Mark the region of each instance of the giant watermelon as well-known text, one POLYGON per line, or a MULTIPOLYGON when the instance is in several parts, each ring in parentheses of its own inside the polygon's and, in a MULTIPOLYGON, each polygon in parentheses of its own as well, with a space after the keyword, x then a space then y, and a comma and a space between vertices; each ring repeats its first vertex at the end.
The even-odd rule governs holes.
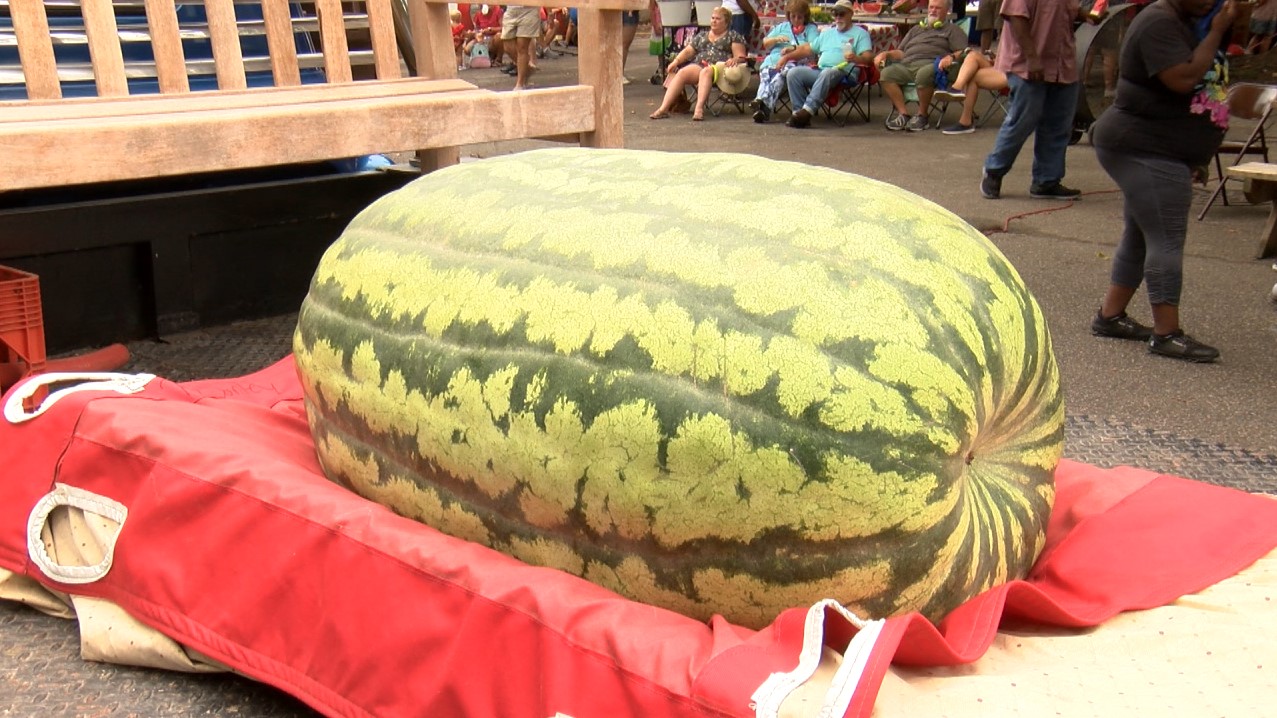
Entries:
POLYGON ((832 597, 873 618, 916 609, 934 619, 986 588, 1025 574, 1041 549, 1062 442, 1063 411, 1056 364, 1043 314, 1013 268, 983 236, 948 211, 895 187, 843 172, 743 155, 556 149, 485 160, 435 172, 376 202, 356 218, 322 259, 300 314, 294 347, 319 456, 329 477, 407 516, 535 564, 561 568, 635 599, 703 618, 717 612, 742 625, 761 626, 785 608, 832 597))

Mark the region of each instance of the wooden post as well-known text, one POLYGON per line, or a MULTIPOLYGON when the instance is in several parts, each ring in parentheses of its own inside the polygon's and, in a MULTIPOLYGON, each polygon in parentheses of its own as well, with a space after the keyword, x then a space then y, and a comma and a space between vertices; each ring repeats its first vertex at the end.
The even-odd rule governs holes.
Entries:
POLYGON ((604 148, 619 148, 624 146, 623 120, 624 106, 623 90, 621 83, 623 57, 621 11, 608 9, 590 9, 583 7, 578 10, 578 28, 579 42, 578 71, 579 83, 594 87, 595 131, 582 134, 581 146, 604 148))
MULTIPOLYGON (((417 76, 430 79, 457 78, 456 59, 451 37, 451 25, 448 4, 421 0, 408 0, 417 76)), ((460 163, 460 148, 454 146, 427 150, 419 150, 417 154, 422 173, 429 172, 460 163)))

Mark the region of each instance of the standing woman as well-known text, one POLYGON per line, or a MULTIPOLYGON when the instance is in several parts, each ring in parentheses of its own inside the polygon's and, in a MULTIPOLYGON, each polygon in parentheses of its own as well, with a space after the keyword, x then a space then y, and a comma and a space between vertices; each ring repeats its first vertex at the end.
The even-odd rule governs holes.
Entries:
POLYGON ((684 87, 690 84, 697 87, 696 105, 691 118, 696 121, 703 120, 704 108, 714 81, 715 65, 722 62, 726 68, 746 62, 745 40, 740 34, 730 29, 731 12, 721 5, 712 11, 710 27, 706 30, 696 33, 670 62, 666 75, 666 91, 661 106, 649 116, 654 120, 668 118, 675 101, 683 95, 684 87))
POLYGON ((1199 20, 1210 14, 1217 0, 1158 0, 1134 17, 1122 46, 1116 99, 1094 125, 1092 139, 1100 164, 1119 186, 1124 196, 1124 231, 1113 258, 1109 286, 1091 326, 1094 335, 1149 342, 1149 352, 1192 362, 1210 362, 1218 359, 1219 351, 1186 335, 1181 328, 1179 312, 1184 247, 1194 178, 1204 178, 1206 168, 1223 138, 1228 116, 1217 52, 1235 17, 1235 0, 1225 0, 1199 37, 1199 20), (1146 282, 1154 322, 1151 329, 1126 316, 1126 308, 1142 281, 1146 282))

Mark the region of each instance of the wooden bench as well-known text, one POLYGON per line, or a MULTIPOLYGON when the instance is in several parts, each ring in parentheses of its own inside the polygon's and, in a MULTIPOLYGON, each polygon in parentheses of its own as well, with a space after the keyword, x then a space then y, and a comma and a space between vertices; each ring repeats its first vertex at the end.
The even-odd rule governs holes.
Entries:
POLYGON ((1262 259, 1277 255, 1277 164, 1261 162, 1248 162, 1224 168, 1229 177, 1245 180, 1244 193, 1247 200, 1254 203, 1271 202, 1270 213, 1261 236, 1257 258, 1262 259))
MULTIPOLYGON (((490 92, 457 78, 447 0, 366 0, 366 16, 375 80, 354 81, 341 1, 314 0, 326 82, 303 85, 288 0, 260 0, 262 19, 256 26, 267 38, 272 87, 249 88, 234 0, 203 0, 218 90, 192 92, 174 0, 144 0, 159 94, 131 96, 121 43, 138 37, 120 38, 112 0, 80 0, 97 97, 63 97, 61 82, 73 78, 75 69, 58 66, 44 1, 7 0, 28 99, 0 102, 0 192, 291 164, 416 150, 424 172, 459 161, 462 144, 540 137, 574 140, 587 147, 622 146, 621 11, 647 7, 647 0, 578 0, 580 54, 578 85, 511 92, 490 92), (411 33, 413 77, 405 77, 396 34, 395 2, 403 3, 411 33)), ((555 5, 549 0, 529 0, 527 6, 555 5)))

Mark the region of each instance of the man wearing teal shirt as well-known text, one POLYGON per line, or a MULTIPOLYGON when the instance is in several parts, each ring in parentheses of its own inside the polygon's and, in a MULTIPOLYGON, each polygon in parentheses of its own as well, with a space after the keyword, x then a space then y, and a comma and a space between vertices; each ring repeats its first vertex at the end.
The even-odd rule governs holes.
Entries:
POLYGON ((852 83, 859 82, 859 68, 850 63, 862 62, 867 63, 872 60, 872 42, 865 28, 852 25, 852 0, 838 0, 833 7, 834 25, 824 30, 812 43, 801 46, 794 59, 817 57, 817 67, 794 67, 787 75, 787 88, 794 113, 786 124, 791 127, 804 128, 809 126, 812 118, 831 90, 848 77, 852 83))

